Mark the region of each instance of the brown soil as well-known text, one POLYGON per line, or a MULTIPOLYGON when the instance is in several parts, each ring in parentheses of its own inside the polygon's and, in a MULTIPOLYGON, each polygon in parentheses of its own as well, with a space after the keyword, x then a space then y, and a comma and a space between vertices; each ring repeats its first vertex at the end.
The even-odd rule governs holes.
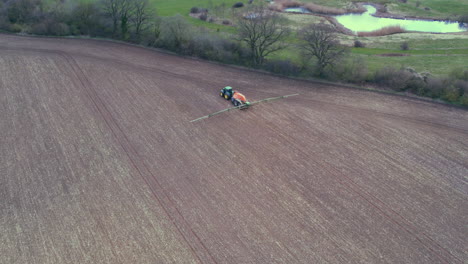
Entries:
POLYGON ((293 80, 156 52, 141 48, 103 41, 0 36, 0 263, 463 263, 467 258, 467 227, 468 115, 466 110, 409 98, 293 80), (295 93, 301 95, 278 101, 256 105, 246 111, 234 111, 193 123, 189 120, 229 107, 230 103, 219 97, 218 90, 226 84, 239 89, 252 101, 264 98, 295 93))

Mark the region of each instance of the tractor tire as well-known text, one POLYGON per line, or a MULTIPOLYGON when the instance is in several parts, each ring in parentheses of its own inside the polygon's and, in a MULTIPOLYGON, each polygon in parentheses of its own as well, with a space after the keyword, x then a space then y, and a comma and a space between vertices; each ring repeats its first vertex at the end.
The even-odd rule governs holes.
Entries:
POLYGON ((223 97, 225 95, 221 92, 220 91, 220 96, 223 97))
POLYGON ((224 98, 227 100, 229 100, 229 96, 226 94, 225 93, 224 98))

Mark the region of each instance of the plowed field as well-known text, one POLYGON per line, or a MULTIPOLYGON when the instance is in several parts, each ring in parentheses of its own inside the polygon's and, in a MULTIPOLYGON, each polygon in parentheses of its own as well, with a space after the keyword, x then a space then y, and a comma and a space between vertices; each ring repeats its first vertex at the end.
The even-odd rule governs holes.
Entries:
POLYGON ((468 259, 468 185, 468 112, 458 108, 402 97, 281 78, 105 41, 35 38, 0 35, 0 263, 327 263, 466 263, 468 259), (218 95, 219 89, 227 85, 240 89, 251 101, 299 92, 299 96, 256 105, 245 111, 232 111, 193 123, 189 120, 232 106, 218 95))

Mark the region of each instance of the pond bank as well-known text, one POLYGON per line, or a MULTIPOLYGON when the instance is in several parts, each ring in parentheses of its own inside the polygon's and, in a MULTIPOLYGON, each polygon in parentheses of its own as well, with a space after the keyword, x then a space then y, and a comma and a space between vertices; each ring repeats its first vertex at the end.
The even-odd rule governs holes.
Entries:
POLYGON ((359 32, 378 32, 380 34, 388 34, 384 32, 380 32, 382 28, 396 27, 400 28, 399 32, 417 32, 440 33, 463 33, 468 32, 468 25, 463 25, 457 22, 451 22, 443 20, 433 19, 428 19, 424 20, 388 13, 385 6, 381 4, 373 4, 360 2, 355 5, 356 10, 365 10, 365 12, 359 13, 348 13, 341 15, 317 13, 307 9, 307 13, 299 12, 307 7, 302 7, 291 9, 283 9, 289 13, 297 13, 318 16, 326 19, 337 28, 339 32, 348 35, 355 35, 359 32))

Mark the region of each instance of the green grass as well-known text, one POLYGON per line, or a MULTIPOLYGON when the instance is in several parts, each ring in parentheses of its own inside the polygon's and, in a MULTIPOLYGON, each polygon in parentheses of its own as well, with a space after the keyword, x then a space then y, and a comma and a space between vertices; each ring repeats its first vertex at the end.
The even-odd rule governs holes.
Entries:
POLYGON ((165 0, 149 0, 156 9, 158 16, 173 16, 179 14, 183 16, 191 23, 196 26, 205 27, 213 31, 217 31, 227 33, 235 33, 235 28, 231 26, 222 25, 214 23, 211 23, 194 18, 189 15, 191 7, 196 7, 212 9, 215 6, 219 6, 224 3, 226 7, 225 15, 229 15, 229 10, 234 3, 238 2, 238 0, 171 0, 173 1, 165 0))
POLYGON ((150 0, 151 3, 156 7, 157 11, 160 16, 172 16, 178 14, 182 15, 187 16, 191 8, 193 7, 212 8, 210 7, 220 5, 225 3, 226 7, 230 7, 239 0, 171 0, 150 0))
MULTIPOLYGON (((396 67, 411 67, 419 71, 427 71, 436 76, 443 76, 448 74, 455 68, 468 68, 468 39, 442 39, 429 41, 426 39, 414 39, 409 42, 410 50, 404 51, 399 48, 400 43, 398 38, 398 42, 384 42, 386 45, 380 45, 372 44, 365 48, 351 48, 351 57, 362 57, 368 65, 369 71, 373 72, 376 70, 390 65, 396 67), (390 57, 380 56, 378 55, 392 53, 408 54, 410 56, 390 57)), ((269 57, 271 59, 277 59, 284 60, 288 59, 297 64, 300 64, 302 59, 296 45, 292 45, 285 49, 269 57)))
POLYGON ((420 1, 421 5, 418 7, 416 7, 416 0, 408 0, 408 3, 405 4, 401 3, 392 3, 389 7, 389 12, 407 15, 426 17, 445 19, 447 18, 451 18, 455 19, 460 15, 468 13, 468 1, 460 0, 428 0, 420 1), (426 7, 431 10, 425 10, 426 7))
POLYGON ((346 36, 344 35, 340 36, 340 41, 347 45, 352 45, 355 40, 359 40, 367 45, 365 47, 372 48, 399 49, 401 42, 408 42, 411 49, 461 49, 468 48, 468 34, 459 35, 447 34, 414 33, 404 33, 402 34, 398 34, 376 37, 362 37, 358 38, 353 36, 346 36))
POLYGON ((429 56, 420 55, 404 57, 389 57, 369 56, 365 56, 361 55, 367 63, 369 70, 373 72, 378 69, 388 66, 392 66, 397 68, 402 67, 413 67, 416 71, 421 72, 427 71, 436 76, 445 76, 449 74, 453 69, 458 68, 467 68, 468 55, 461 55, 439 56, 435 55, 429 56))
POLYGON ((435 49, 427 50, 396 50, 376 48, 352 48, 352 53, 356 54, 371 55, 375 55, 393 53, 412 55, 468 55, 468 49, 441 49, 433 50, 435 49))

